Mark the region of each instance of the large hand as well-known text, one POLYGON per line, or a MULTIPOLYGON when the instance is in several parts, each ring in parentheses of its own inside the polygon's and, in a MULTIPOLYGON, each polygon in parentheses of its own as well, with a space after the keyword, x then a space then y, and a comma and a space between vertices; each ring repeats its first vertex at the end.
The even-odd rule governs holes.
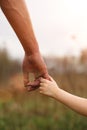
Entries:
POLYGON ((27 87, 28 91, 34 90, 39 87, 40 83, 40 78, 42 77, 46 79, 50 80, 47 70, 46 66, 43 59, 40 54, 41 53, 37 53, 30 55, 26 55, 26 53, 23 61, 23 68, 24 82, 25 87, 27 87), (29 73, 33 73, 35 78, 36 79, 32 82, 29 81, 29 73))
POLYGON ((40 80, 39 82, 40 77, 45 77, 43 78, 49 79, 48 73, 46 67, 46 66, 41 56, 40 56, 38 44, 36 39, 34 33, 28 10, 25 3, 25 0, 0 0, 0 4, 1 8, 4 13, 10 24, 14 30, 22 45, 24 50, 28 55, 25 55, 25 57, 23 63, 24 80, 25 86, 28 86, 29 90, 35 89, 38 85, 39 87, 39 84, 40 80), (29 73, 33 72, 31 73, 33 73, 35 77, 35 81, 31 83, 28 78, 29 73), (37 52, 39 53, 36 53, 37 52))

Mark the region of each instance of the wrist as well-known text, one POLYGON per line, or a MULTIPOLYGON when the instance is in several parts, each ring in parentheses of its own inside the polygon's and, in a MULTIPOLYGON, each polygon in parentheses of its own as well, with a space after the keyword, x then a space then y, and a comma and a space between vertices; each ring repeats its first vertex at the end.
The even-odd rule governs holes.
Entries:
POLYGON ((53 95, 53 98, 57 99, 58 101, 61 95, 61 88, 60 90, 59 86, 53 95))
POLYGON ((25 51, 25 55, 27 56, 31 56, 39 54, 39 50, 34 50, 36 51, 25 51))

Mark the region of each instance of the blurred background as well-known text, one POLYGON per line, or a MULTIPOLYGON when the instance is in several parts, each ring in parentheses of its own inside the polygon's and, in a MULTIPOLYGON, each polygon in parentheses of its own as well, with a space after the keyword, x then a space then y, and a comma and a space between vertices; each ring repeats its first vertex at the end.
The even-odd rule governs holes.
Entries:
MULTIPOLYGON (((37 0, 38 1, 32 0, 26 0, 27 7, 30 13, 34 31, 40 48, 41 53, 44 59, 48 69, 49 73, 56 81, 61 88, 75 95, 87 98, 87 9, 86 4, 87 6, 87 1, 85 0, 44 0, 45 1, 37 0)), ((26 92, 23 86, 23 77, 22 72, 21 65, 24 55, 24 51, 17 37, 8 22, 1 10, 0 11, 0 129, 5 130, 9 129, 10 130, 49 130, 87 130, 87 119, 79 114, 74 112, 62 104, 48 97, 39 94, 38 90, 30 93, 26 92)))

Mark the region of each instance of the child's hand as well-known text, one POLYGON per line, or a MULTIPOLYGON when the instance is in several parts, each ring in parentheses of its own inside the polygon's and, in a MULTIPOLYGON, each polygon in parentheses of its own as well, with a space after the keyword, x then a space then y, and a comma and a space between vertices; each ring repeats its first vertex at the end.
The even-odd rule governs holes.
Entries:
POLYGON ((50 79, 51 77, 51 81, 50 81, 46 79, 41 78, 40 82, 40 86, 39 89, 41 94, 44 94, 51 97, 55 97, 56 95, 57 92, 58 94, 58 90, 59 88, 57 84, 52 78, 51 76, 50 79))

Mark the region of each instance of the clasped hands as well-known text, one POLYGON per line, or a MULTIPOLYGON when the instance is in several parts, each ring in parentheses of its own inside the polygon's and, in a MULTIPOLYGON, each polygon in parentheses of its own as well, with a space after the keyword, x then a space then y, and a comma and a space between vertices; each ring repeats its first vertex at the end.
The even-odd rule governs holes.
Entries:
POLYGON ((39 52, 35 52, 34 54, 28 55, 26 53, 23 61, 23 66, 22 64, 23 70, 24 84, 24 86, 28 89, 26 90, 31 91, 37 89, 40 85, 40 78, 42 77, 46 79, 50 80, 50 77, 47 70, 46 64, 45 64, 43 59, 39 52), (35 80, 31 82, 29 78, 29 74, 32 73, 33 73, 34 79, 35 80))

